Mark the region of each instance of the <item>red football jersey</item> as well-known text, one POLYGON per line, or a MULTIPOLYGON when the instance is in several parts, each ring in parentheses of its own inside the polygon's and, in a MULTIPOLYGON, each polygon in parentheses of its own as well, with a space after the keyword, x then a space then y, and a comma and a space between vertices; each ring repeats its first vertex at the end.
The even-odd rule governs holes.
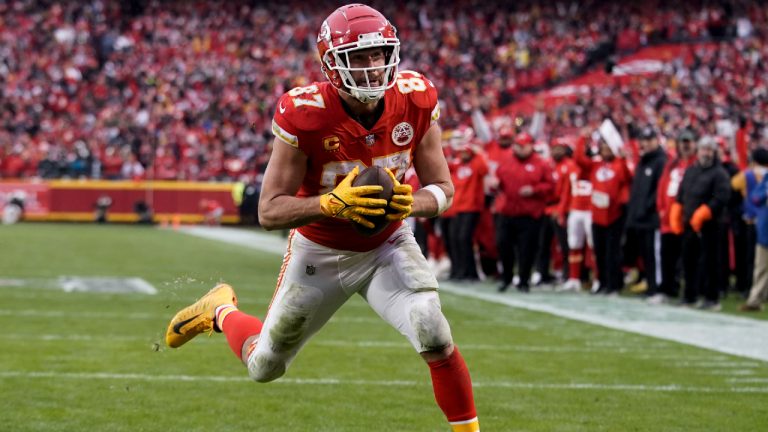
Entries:
MULTIPOLYGON (((561 219, 559 223, 564 224, 565 217, 569 211, 571 206, 573 185, 574 179, 578 178, 579 169, 576 163, 570 157, 564 157, 561 161, 557 163, 554 171, 555 183, 554 196, 556 201, 552 207, 552 211, 556 211, 561 219), (572 173, 575 177, 572 178, 572 173)), ((580 186, 577 184, 576 189, 580 186)))
POLYGON ((570 187, 569 211, 572 210, 586 211, 590 210, 593 187, 590 179, 591 175, 591 167, 594 161, 584 154, 586 143, 585 137, 580 137, 577 142, 573 160, 576 164, 576 169, 569 173, 570 187))
POLYGON ((584 178, 584 169, 577 167, 576 170, 569 173, 569 189, 570 194, 568 210, 575 210, 586 211, 590 209, 590 202, 593 189, 592 184, 589 178, 584 178))
MULTIPOLYGON (((315 83, 309 86, 294 88, 279 99, 272 126, 274 135, 305 153, 308 157, 307 170, 297 197, 309 197, 329 192, 357 165, 361 170, 372 165, 389 168, 401 182, 412 161, 413 151, 439 116, 436 87, 427 79, 414 71, 401 71, 397 77, 395 86, 386 91, 384 98, 384 112, 372 129, 368 130, 350 116, 345 110, 338 92, 329 82, 315 83)), ((384 242, 402 223, 392 223, 380 234, 370 237, 359 234, 350 221, 334 218, 325 218, 299 228, 299 232, 311 240, 328 247, 341 250, 366 251, 373 249, 384 242)))

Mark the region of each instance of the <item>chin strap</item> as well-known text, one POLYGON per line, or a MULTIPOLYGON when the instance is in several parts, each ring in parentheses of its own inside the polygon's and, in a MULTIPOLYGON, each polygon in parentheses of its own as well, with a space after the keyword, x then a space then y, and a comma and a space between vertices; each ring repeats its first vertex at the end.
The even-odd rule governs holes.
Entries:
POLYGON ((381 99, 384 95, 384 91, 377 92, 373 95, 368 94, 368 92, 357 89, 353 89, 348 92, 346 90, 345 92, 356 99, 362 103, 369 103, 377 101, 381 99))

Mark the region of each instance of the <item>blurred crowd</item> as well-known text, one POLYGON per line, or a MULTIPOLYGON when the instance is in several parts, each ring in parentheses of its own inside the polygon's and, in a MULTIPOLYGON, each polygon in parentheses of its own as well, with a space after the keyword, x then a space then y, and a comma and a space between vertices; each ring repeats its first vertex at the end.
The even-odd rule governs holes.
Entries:
MULTIPOLYGON (((658 72, 651 75, 638 76, 622 82, 618 79, 590 89, 589 93, 581 95, 570 101, 564 101, 546 112, 551 124, 549 134, 569 134, 587 127, 593 128, 605 118, 612 118, 629 136, 636 136, 640 129, 639 125, 650 124, 657 129, 663 138, 673 138, 682 127, 689 127, 712 134, 732 138, 738 129, 750 135, 738 139, 751 139, 754 143, 764 140, 768 131, 768 64, 768 35, 764 34, 710 45, 691 45, 688 50, 689 60, 677 59, 658 72)), ((768 26, 768 19, 761 25, 768 26)))
POLYGON ((761 311, 768 295, 768 140, 763 125, 749 120, 726 126, 727 118, 688 116, 669 125, 652 115, 646 123, 623 115, 619 110, 597 118, 600 122, 579 128, 565 127, 545 111, 538 111, 529 119, 503 124, 495 131, 478 108, 473 114, 473 127, 462 127, 444 134, 444 149, 456 191, 453 206, 437 220, 412 220, 424 251, 438 276, 463 283, 496 279, 500 293, 512 287, 527 294, 533 287, 614 296, 625 290, 646 297, 649 304, 672 304, 719 312, 722 298, 733 292, 743 297, 742 312, 761 311))
MULTIPOLYGON (((269 126, 277 97, 290 88, 322 79, 314 43, 319 23, 338 3, 324 0, 308 4, 294 0, 254 4, 241 1, 130 1, 98 0, 75 2, 12 0, 0 4, 0 177, 137 178, 204 180, 227 180, 257 176, 269 156, 269 126)), ((583 2, 542 2, 527 0, 513 3, 473 0, 446 3, 436 2, 372 2, 396 24, 404 44, 402 68, 423 71, 440 88, 444 128, 467 124, 475 103, 487 112, 500 113, 519 93, 545 88, 642 46, 662 42, 730 39, 740 36, 752 36, 765 20, 761 10, 742 0, 719 3, 688 1, 673 6, 659 0, 616 3, 602 0, 583 2)), ((597 95, 581 103, 552 112, 565 123, 577 123, 581 111, 597 117, 606 109, 597 95)), ((750 42, 748 47, 733 47, 734 55, 746 50, 763 51, 750 42)), ((719 54, 711 54, 725 66, 737 67, 719 54)), ((666 83, 654 87, 660 97, 666 83)), ((613 99, 620 98, 623 89, 614 90, 613 99)), ((640 85, 641 93, 652 90, 640 85)))

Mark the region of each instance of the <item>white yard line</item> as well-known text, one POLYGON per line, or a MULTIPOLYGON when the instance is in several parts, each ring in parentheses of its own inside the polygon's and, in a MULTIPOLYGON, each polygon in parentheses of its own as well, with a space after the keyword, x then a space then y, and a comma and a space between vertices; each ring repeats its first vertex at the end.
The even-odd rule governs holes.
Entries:
POLYGON ((277 254, 282 256, 285 252, 287 239, 276 235, 267 234, 253 230, 249 230, 233 228, 217 227, 187 226, 179 228, 179 231, 185 233, 204 238, 238 245, 249 248, 277 254))
POLYGON ((726 380, 727 382, 734 383, 755 383, 768 384, 768 377, 763 378, 761 377, 741 377, 737 378, 730 378, 726 380))
MULTIPOLYGON (((726 388, 689 386, 677 384, 657 385, 580 383, 554 383, 546 384, 509 381, 490 381, 486 382, 473 382, 473 388, 504 388, 542 390, 590 390, 662 392, 699 393, 749 393, 768 394, 768 387, 745 387, 741 386, 726 388)), ((130 381, 148 381, 153 382, 162 381, 185 382, 252 382, 248 377, 224 376, 172 375, 96 372, 84 373, 75 373, 44 371, 35 372, 23 371, 0 371, 0 379, 11 379, 15 378, 26 379, 58 379, 91 380, 96 379, 130 381)), ((352 386, 390 386, 405 387, 429 385, 425 382, 402 380, 366 380, 325 378, 321 379, 303 378, 280 378, 274 384, 297 385, 329 385, 352 386)))
POLYGON ((118 277, 96 276, 77 276, 69 275, 48 279, 34 278, 20 279, 0 279, 0 288, 25 288, 29 286, 33 286, 46 289, 60 289, 67 293, 76 292, 95 292, 107 294, 115 294, 138 293, 150 295, 154 295, 158 292, 156 288, 148 282, 139 277, 118 277))
MULTIPOLYGON (((766 366, 765 363, 744 361, 713 361, 703 360, 701 361, 685 361, 677 362, 673 365, 676 367, 687 367, 707 369, 722 368, 746 369, 747 368, 762 368, 766 366)), ((766 369, 767 373, 768 369, 766 369)))
POLYGON ((75 311, 53 310, 47 309, 43 310, 29 309, 0 309, 0 316, 28 317, 63 318, 100 319, 123 319, 134 320, 157 319, 166 315, 141 312, 126 313, 110 312, 101 312, 82 310, 75 311))
MULTIPOLYGON (((524 295, 513 292, 501 294, 495 292, 489 284, 459 285, 445 282, 440 285, 441 291, 461 296, 474 298, 522 309, 545 313, 606 327, 686 344, 725 353, 768 362, 768 321, 756 320, 729 315, 677 308, 669 306, 651 307, 635 299, 614 298, 551 292, 524 295)), ((286 241, 280 237, 251 230, 232 228, 184 227, 181 232, 209 239, 232 243, 267 252, 283 254, 286 241)))
POLYGON ((719 376, 752 376, 757 375, 757 371, 750 369, 713 369, 705 369, 703 373, 708 375, 719 376))
MULTIPOLYGON (((23 309, 0 309, 0 316, 29 317, 61 318, 104 319, 153 320, 161 319, 168 319, 168 311, 154 313, 138 312, 129 313, 111 312, 81 311, 49 310, 23 309)), ((330 321, 338 323, 378 324, 382 323, 381 318, 373 317, 332 317, 330 321)))
POLYGON ((447 282, 441 285, 441 291, 458 295, 480 299, 528 310, 542 312, 610 328, 682 343, 725 353, 768 362, 768 322, 729 315, 665 306, 653 307, 635 299, 621 298, 608 298, 584 295, 562 293, 500 294, 490 291, 490 287, 478 285, 471 287, 460 287, 447 282))
MULTIPOLYGON (((528 352, 551 353, 583 353, 588 354, 609 352, 636 356, 645 353, 659 351, 645 347, 591 347, 531 345, 515 345, 461 344, 463 349, 474 351, 528 352)), ((59 341, 92 343, 97 342, 133 342, 150 344, 155 343, 162 344, 160 332, 154 337, 108 335, 100 336, 84 334, 36 334, 0 333, 0 341, 23 341, 54 342, 59 341)), ((313 346, 363 349, 367 348, 376 349, 387 349, 408 350, 411 346, 406 342, 368 340, 356 341, 327 339, 317 339, 310 342, 313 346)), ((691 356, 674 356, 669 358, 694 365, 690 360, 691 356)), ((218 339, 198 338, 195 343, 222 343, 218 339)))

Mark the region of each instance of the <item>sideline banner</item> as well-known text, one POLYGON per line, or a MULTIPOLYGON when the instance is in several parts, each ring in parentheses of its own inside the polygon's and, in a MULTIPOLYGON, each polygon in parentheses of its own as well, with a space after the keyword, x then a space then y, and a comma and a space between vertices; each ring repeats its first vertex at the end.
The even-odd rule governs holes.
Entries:
POLYGON ((184 223, 195 223, 203 221, 205 213, 210 209, 212 200, 223 210, 222 223, 239 223, 239 210, 232 197, 232 193, 235 183, 214 183, 170 181, 111 181, 89 180, 54 180, 52 181, 22 181, 0 182, 0 203, 11 197, 13 193, 25 195, 25 220, 54 221, 93 221, 96 202, 102 197, 109 197, 111 204, 107 212, 107 220, 114 222, 132 222, 139 219, 135 208, 141 203, 152 209, 156 223, 176 218, 184 223))
POLYGON ((48 215, 50 211, 50 189, 47 183, 41 182, 3 181, 0 184, 0 209, 8 202, 15 197, 22 199, 24 203, 24 211, 26 215, 44 217, 48 215))

